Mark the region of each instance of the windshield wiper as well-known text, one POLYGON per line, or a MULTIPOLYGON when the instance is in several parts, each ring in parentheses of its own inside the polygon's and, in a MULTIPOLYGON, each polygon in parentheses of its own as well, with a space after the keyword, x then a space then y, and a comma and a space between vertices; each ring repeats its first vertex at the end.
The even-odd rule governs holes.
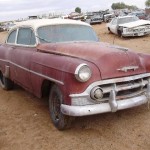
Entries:
POLYGON ((48 43, 50 43, 52 42, 48 40, 38 36, 35 36, 38 38, 48 43))

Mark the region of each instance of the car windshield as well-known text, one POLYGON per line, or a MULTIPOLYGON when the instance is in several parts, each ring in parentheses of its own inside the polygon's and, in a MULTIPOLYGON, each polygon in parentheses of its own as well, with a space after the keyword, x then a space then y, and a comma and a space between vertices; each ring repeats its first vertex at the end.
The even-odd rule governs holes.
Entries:
POLYGON ((98 39, 95 32, 94 31, 90 26, 80 25, 76 25, 64 24, 62 25, 53 25, 43 26, 39 28, 38 27, 37 34, 38 32, 38 37, 41 43, 57 42, 61 42, 76 41, 98 41, 98 39))
POLYGON ((135 16, 133 17, 129 17, 121 18, 118 20, 118 24, 122 24, 132 22, 139 20, 139 18, 135 16))

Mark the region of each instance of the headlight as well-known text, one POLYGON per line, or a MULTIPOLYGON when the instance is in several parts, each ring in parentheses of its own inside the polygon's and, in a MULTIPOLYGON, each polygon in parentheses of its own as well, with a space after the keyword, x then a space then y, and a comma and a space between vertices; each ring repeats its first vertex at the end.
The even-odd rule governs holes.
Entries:
POLYGON ((129 28, 128 27, 128 32, 133 32, 133 29, 129 28))
POLYGON ((85 64, 81 64, 76 68, 75 72, 75 76, 77 80, 81 82, 85 82, 89 80, 92 74, 91 70, 88 66, 88 65, 85 64))
POLYGON ((147 25, 146 28, 149 29, 150 29, 150 25, 147 25))

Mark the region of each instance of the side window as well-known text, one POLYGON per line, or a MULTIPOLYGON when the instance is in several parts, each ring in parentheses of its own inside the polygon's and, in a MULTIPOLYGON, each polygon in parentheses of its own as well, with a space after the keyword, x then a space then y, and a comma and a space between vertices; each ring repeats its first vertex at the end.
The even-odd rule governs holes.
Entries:
POLYGON ((15 30, 11 32, 8 37, 7 42, 8 43, 15 44, 15 42, 17 30, 15 30))
POLYGON ((34 33, 33 32, 30 28, 20 28, 18 34, 17 40, 17 44, 26 45, 35 45, 36 42, 34 33))

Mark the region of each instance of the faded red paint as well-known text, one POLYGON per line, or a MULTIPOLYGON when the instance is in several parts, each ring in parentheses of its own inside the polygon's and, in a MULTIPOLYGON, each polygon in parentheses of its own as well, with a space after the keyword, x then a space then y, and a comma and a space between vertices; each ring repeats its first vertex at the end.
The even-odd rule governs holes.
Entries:
POLYGON ((96 65, 99 70, 100 70, 101 78, 103 79, 107 79, 132 75, 143 73, 147 72, 146 71, 145 68, 145 64, 141 63, 140 57, 135 53, 131 51, 125 51, 118 49, 117 49, 110 45, 105 43, 81 43, 75 42, 77 43, 71 43, 65 44, 67 43, 53 44, 43 44, 38 46, 39 51, 43 52, 52 53, 59 55, 62 55, 76 58, 81 59, 96 65), (132 71, 132 70, 125 73, 125 72, 118 71, 117 69, 124 67, 125 66, 139 66, 139 69, 135 70, 137 71, 132 71))
POLYGON ((129 76, 143 73, 150 72, 150 67, 149 60, 150 56, 141 54, 137 54, 131 51, 125 51, 115 48, 110 45, 105 43, 95 42, 71 42, 67 43, 58 43, 40 44, 35 48, 31 48, 16 46, 11 46, 6 44, 0 45, 0 68, 3 73, 5 72, 5 65, 10 65, 10 78, 15 82, 20 85, 27 90, 35 94, 36 96, 41 97, 41 90, 42 84, 45 79, 44 77, 41 77, 31 72, 32 71, 43 75, 59 81, 64 83, 64 85, 57 83, 63 92, 64 98, 66 104, 70 104, 70 94, 80 93, 84 91, 91 83, 104 79, 108 79, 129 76), (76 80, 74 74, 76 68, 80 63, 85 63, 91 68, 92 72, 92 77, 88 82, 82 83, 76 80), (140 66, 137 70, 133 71, 131 70, 127 72, 119 71, 117 70, 126 66, 140 66))

